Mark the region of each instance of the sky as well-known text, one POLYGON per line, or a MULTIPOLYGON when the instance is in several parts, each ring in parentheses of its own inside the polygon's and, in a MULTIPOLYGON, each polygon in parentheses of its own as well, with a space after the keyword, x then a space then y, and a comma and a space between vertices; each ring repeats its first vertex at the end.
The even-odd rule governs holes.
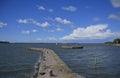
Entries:
POLYGON ((14 43, 15 42, 21 42, 50 43, 57 43, 61 42, 66 43, 68 42, 73 43, 103 43, 107 41, 111 41, 116 38, 120 38, 120 0, 0 0, 0 41, 9 41, 14 43))

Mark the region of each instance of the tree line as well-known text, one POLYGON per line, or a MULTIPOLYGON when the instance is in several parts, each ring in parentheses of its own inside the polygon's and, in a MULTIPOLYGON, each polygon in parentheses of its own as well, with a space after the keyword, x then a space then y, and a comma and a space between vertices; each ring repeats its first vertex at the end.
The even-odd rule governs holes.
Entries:
POLYGON ((107 44, 120 44, 120 38, 117 38, 112 41, 114 42, 104 42, 107 44))

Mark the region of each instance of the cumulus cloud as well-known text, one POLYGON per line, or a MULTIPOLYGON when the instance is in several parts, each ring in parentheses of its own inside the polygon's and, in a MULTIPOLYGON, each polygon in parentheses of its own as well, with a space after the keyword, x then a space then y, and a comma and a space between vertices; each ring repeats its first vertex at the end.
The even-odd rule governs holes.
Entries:
POLYGON ((34 29, 32 30, 24 30, 23 29, 22 34, 28 35, 29 34, 38 32, 38 30, 34 29))
POLYGON ((53 12, 55 10, 51 9, 48 9, 48 12, 53 12))
POLYGON ((59 27, 58 28, 57 26, 56 31, 61 32, 63 32, 65 30, 59 27))
POLYGON ((47 37, 45 38, 37 38, 36 40, 40 42, 51 42, 49 43, 53 42, 57 42, 59 40, 57 38, 53 37, 47 37))
POLYGON ((28 24, 29 23, 33 23, 37 22, 33 19, 29 18, 30 19, 20 19, 16 21, 19 23, 28 24))
POLYGON ((96 17, 92 19, 94 20, 93 21, 97 22, 97 21, 101 20, 97 17, 96 17))
POLYGON ((48 32, 55 32, 55 30, 48 30, 44 29, 43 31, 48 32))
POLYGON ((0 28, 2 28, 8 25, 6 24, 8 23, 1 22, 0 23, 0 28))
POLYGON ((53 21, 51 22, 55 21, 53 18, 49 17, 43 17, 43 19, 49 21, 53 21))
POLYGON ((39 31, 35 29, 34 29, 30 32, 36 33, 37 32, 39 31))
POLYGON ((44 11, 53 12, 54 10, 50 8, 46 8, 43 6, 41 6, 37 5, 38 9, 44 11))
POLYGON ((112 5, 116 8, 120 8, 120 0, 111 0, 112 5))
POLYGON ((73 6, 65 6, 67 7, 62 7, 63 10, 69 11, 73 12, 77 10, 77 8, 73 6))
POLYGON ((55 20, 57 22, 62 23, 60 24, 71 25, 73 23, 69 21, 70 20, 59 18, 61 17, 56 17, 55 20))
POLYGON ((50 24, 53 26, 57 26, 58 28, 60 24, 62 24, 66 26, 68 26, 72 29, 75 29, 76 28, 73 23, 69 20, 65 18, 57 17, 53 18, 49 17, 44 17, 45 20, 53 22, 50 24))
POLYGON ((48 27, 50 24, 48 22, 44 22, 42 23, 35 21, 37 20, 31 19, 21 19, 17 20, 18 23, 29 24, 33 24, 40 27, 48 27))
POLYGON ((119 20, 120 22, 120 15, 111 14, 107 17, 110 19, 119 20))
POLYGON ((43 6, 37 6, 39 10, 45 10, 45 7, 43 6))
POLYGON ((60 17, 56 17, 54 20, 59 23, 66 25, 72 28, 73 30, 75 27, 72 22, 66 19, 64 19, 60 17))
POLYGON ((41 23, 40 26, 42 27, 46 27, 50 25, 48 22, 43 22, 45 23, 41 23))
POLYGON ((17 20, 18 23, 22 23, 25 24, 30 23, 28 21, 30 20, 27 19, 21 19, 17 20))
POLYGON ((24 30, 23 29, 22 34, 28 34, 26 35, 30 34, 30 31, 28 30, 24 30))
POLYGON ((91 25, 85 28, 80 28, 74 29, 72 33, 68 35, 61 38, 63 40, 73 40, 86 39, 106 39, 107 38, 115 35, 116 34, 110 31, 112 30, 108 29, 108 25, 106 24, 98 24, 96 25, 91 25))
POLYGON ((50 30, 44 29, 43 31, 51 33, 56 32, 63 32, 65 30, 59 27, 56 28, 51 30, 49 29, 50 30))

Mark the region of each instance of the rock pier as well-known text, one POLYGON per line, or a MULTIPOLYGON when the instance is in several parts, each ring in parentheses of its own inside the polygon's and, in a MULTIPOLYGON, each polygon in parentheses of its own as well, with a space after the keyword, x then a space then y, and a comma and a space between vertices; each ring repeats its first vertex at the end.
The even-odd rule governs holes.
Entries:
POLYGON ((41 62, 39 66, 39 71, 38 69, 37 77, 35 78, 86 78, 75 73, 63 62, 53 50, 44 48, 31 48, 28 50, 38 51, 42 53, 42 57, 41 62))

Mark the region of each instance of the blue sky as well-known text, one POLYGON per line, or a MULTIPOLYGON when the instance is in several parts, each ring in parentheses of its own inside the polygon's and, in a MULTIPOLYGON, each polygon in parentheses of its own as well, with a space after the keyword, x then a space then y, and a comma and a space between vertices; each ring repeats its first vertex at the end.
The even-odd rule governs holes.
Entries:
POLYGON ((1 41, 20 42, 47 42, 45 43, 52 42, 65 42, 92 43, 99 43, 107 41, 111 41, 115 38, 116 38, 120 37, 119 32, 120 34, 120 0, 0 0, 0 39, 1 41))

